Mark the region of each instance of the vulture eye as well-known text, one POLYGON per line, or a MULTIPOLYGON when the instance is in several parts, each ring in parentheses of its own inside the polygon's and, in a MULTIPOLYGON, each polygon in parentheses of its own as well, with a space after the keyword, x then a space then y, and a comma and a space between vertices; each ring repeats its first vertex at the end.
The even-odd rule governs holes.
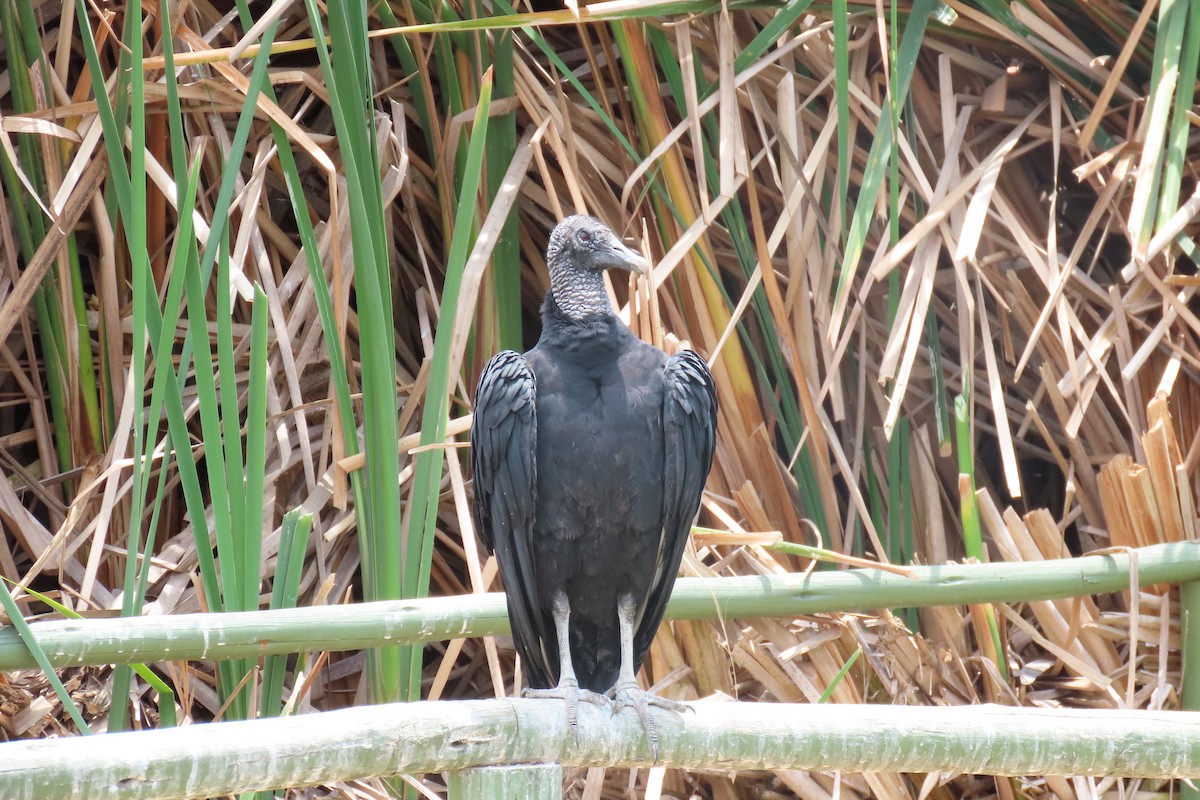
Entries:
POLYGON ((592 241, 592 237, 590 232, 585 229, 581 230, 577 233, 577 238, 579 242, 586 244, 592 241))

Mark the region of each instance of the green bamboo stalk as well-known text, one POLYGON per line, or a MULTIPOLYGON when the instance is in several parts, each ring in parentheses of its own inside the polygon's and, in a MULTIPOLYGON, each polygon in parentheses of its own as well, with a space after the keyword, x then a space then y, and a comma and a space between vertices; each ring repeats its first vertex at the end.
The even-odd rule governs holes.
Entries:
POLYGON ((535 765, 517 765, 483 766, 449 773, 447 777, 448 800, 480 800, 484 798, 525 798, 529 800, 557 800, 563 797, 563 768, 557 764, 539 764, 535 765))
POLYGON ((207 796, 403 773, 445 772, 488 765, 560 763, 569 766, 650 766, 713 769, 799 769, 1007 775, 1099 775, 1174 778, 1200 776, 1200 714, 1184 712, 1016 708, 991 705, 944 707, 836 704, 777 704, 710 701, 691 704, 692 714, 652 711, 661 734, 657 762, 652 757, 639 716, 580 704, 578 741, 569 734, 562 704, 531 698, 377 705, 292 717, 0 745, 0 793, 5 797, 74 798, 85 785, 90 800, 207 796))
MULTIPOLYGON (((225 659, 309 650, 335 651, 506 634, 509 629, 503 594, 491 593, 396 601, 247 612, 104 619, 43 621, 30 627, 55 667, 140 661, 225 659)), ((1122 591, 1130 586, 1131 560, 1127 552, 1029 563, 1025 562, 907 567, 908 575, 870 569, 708 579, 680 578, 667 609, 668 619, 706 619, 800 615, 836 611, 868 611, 881 608, 1043 600, 1122 591)), ((1136 570, 1140 586, 1200 580, 1200 544, 1169 543, 1136 549, 1136 570)), ((13 629, 0 628, 0 670, 24 669, 35 665, 13 629)))

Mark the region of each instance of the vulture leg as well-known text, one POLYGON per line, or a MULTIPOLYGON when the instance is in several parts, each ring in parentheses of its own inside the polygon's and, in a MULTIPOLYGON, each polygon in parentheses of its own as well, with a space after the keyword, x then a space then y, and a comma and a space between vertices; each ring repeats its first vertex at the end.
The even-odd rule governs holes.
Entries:
POLYGON ((621 664, 617 682, 611 691, 616 711, 628 707, 635 709, 639 716, 650 743, 655 761, 658 757, 658 738, 657 727, 650 713, 651 706, 681 713, 689 709, 684 704, 657 696, 640 688, 637 683, 634 668, 633 646, 636 606, 633 596, 624 594, 618 602, 618 615, 621 649, 621 664))
POLYGON ((577 716, 578 701, 608 706, 608 698, 590 690, 580 689, 572 664, 570 649, 569 628, 570 605, 564 592, 558 591, 554 598, 552 613, 559 652, 559 679, 556 687, 549 689, 526 688, 522 695, 531 698, 563 699, 567 705, 568 728, 578 743, 577 716))

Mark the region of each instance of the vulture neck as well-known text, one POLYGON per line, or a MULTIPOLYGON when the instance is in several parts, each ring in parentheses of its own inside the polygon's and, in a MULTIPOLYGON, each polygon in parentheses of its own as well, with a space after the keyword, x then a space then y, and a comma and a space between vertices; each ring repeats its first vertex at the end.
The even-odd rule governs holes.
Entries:
POLYGON ((576 271, 574 276, 565 278, 552 270, 551 290, 546 294, 542 308, 543 327, 538 347, 552 350, 568 361, 591 368, 610 362, 615 353, 628 346, 633 334, 612 311, 600 272, 576 271))
POLYGON ((569 263, 555 263, 550 266, 551 285, 549 295, 553 300, 559 314, 571 323, 584 324, 614 317, 603 280, 602 272, 580 269, 569 263))

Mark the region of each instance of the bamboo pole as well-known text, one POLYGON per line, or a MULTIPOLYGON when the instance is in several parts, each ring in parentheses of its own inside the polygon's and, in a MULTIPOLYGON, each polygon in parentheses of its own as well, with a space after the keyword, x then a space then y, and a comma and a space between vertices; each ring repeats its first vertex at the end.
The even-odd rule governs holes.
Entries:
POLYGON ((450 773, 447 777, 448 800, 494 800, 506 798, 521 798, 525 800, 560 800, 563 796, 563 766, 556 764, 536 764, 532 765, 510 765, 477 767, 450 773))
MULTIPOLYGON (((506 634, 509 629, 503 596, 497 593, 346 605, 214 614, 48 621, 31 624, 33 634, 54 666, 150 662, 162 660, 216 660, 305 651, 340 651, 381 646, 506 634)), ((669 619, 784 617, 830 611, 865 611, 882 608, 1044 600, 1126 590, 1129 586, 1130 556, 1124 552, 1047 561, 910 567, 912 577, 871 569, 709 579, 685 578, 678 581, 666 614, 669 619)), ((1179 542, 1138 548, 1136 561, 1140 586, 1200 580, 1200 544, 1179 542)), ((31 668, 36 665, 12 627, 0 629, 0 670, 31 668)))
MULTIPOLYGON (((507 763, 627 767, 651 765, 650 749, 637 715, 580 704, 578 742, 568 734, 562 703, 542 700, 429 701, 361 707, 307 715, 93 736, 0 744, 0 796, 7 798, 122 800, 220 795, 402 773, 446 772, 507 763)), ((1200 777, 1200 713, 1002 707, 993 705, 949 707, 781 704, 708 701, 691 704, 695 713, 653 712, 660 732, 658 766, 709 770, 782 769, 1012 775, 1098 775, 1164 778, 1200 777)))

